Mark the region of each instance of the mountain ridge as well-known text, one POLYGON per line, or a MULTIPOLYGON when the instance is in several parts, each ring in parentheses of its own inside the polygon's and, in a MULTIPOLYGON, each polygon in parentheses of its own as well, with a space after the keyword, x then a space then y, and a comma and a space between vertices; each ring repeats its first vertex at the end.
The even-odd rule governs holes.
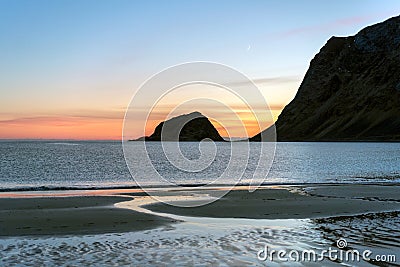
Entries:
MULTIPOLYGON (((331 37, 311 61, 308 69, 295 97, 283 110, 275 124, 278 141, 400 141, 400 15, 380 23, 366 27, 353 36, 343 37, 331 37)), ((251 141, 261 141, 261 136, 269 134, 274 128, 269 128, 249 139, 251 141)))

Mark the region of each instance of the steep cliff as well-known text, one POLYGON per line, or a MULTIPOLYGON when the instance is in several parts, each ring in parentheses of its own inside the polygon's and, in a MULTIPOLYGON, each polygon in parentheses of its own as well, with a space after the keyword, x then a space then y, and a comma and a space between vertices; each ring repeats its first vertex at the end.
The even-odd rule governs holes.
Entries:
MULTIPOLYGON (((278 141, 400 141, 400 16, 386 20, 381 23, 367 27, 354 36, 346 37, 331 37, 312 61, 295 97, 283 110, 276 123, 276 128, 278 141)), ((261 134, 266 134, 272 129, 268 129, 250 139, 252 141, 260 141, 261 134)))

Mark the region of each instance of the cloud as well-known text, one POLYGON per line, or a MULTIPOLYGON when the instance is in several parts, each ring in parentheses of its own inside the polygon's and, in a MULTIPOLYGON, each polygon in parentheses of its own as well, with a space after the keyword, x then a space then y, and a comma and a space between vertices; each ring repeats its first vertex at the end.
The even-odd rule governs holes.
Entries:
MULTIPOLYGON (((80 109, 65 111, 55 111, 44 113, 16 113, 12 114, 4 112, 0 113, 0 138, 39 138, 62 139, 120 139, 125 111, 125 107, 117 107, 111 110, 80 109)), ((226 103, 226 107, 215 103, 205 102, 198 105, 185 105, 171 114, 171 116, 175 116, 195 111, 199 111, 211 119, 217 120, 223 125, 228 127, 232 133, 242 136, 243 129, 240 121, 242 121, 251 135, 260 130, 259 125, 255 119, 254 115, 244 103, 226 103)), ((144 107, 131 107, 128 125, 125 125, 131 136, 135 138, 141 136, 143 133, 142 125, 144 116, 147 115, 148 108, 144 107)), ((152 132, 154 128, 160 121, 165 120, 167 115, 176 107, 175 103, 166 103, 155 108, 146 125, 146 131, 152 132)), ((268 107, 261 104, 252 104, 251 107, 255 113, 262 117, 262 124, 271 124, 272 118, 268 112, 268 107)), ((280 78, 266 78, 264 79, 256 79, 260 82, 280 82, 280 78)), ((281 110, 284 105, 273 105, 269 107, 273 115, 276 110, 281 110)))
MULTIPOLYGON (((96 123, 108 120, 122 120, 124 113, 120 111, 101 111, 90 110, 86 111, 74 111, 64 114, 40 115, 32 116, 28 116, 20 115, 19 117, 7 119, 0 120, 0 125, 11 125, 15 126, 22 125, 35 125, 58 126, 81 126, 87 124, 96 123)), ((0 114, 1 115, 9 117, 9 114, 0 114)))
MULTIPOLYGON (((278 76, 276 77, 271 77, 259 78, 251 79, 252 82, 257 85, 258 84, 275 84, 290 83, 297 82, 301 80, 301 77, 297 76, 278 76)), ((234 81, 236 82, 231 82, 227 84, 230 85, 236 85, 245 86, 251 83, 248 81, 234 81)))
MULTIPOLYGON (((233 113, 241 114, 242 113, 249 113, 250 109, 244 104, 232 104, 226 103, 225 107, 221 102, 221 105, 209 103, 205 105, 200 105, 196 107, 187 105, 181 108, 177 111, 181 114, 184 113, 189 113, 194 111, 198 111, 219 117, 232 116, 233 113)), ((165 119, 166 116, 177 107, 180 103, 175 104, 163 105, 159 105, 151 111, 151 119, 165 119)), ((137 117, 139 118, 144 116, 148 114, 148 108, 142 107, 130 107, 130 114, 132 114, 131 118, 137 117)), ((265 112, 268 108, 267 106, 263 105, 254 105, 254 104, 249 107, 255 112, 265 112)), ((269 110, 281 110, 286 105, 282 104, 272 104, 269 105, 269 110)), ((180 115, 178 114, 172 113, 175 115, 180 115)))
POLYGON ((0 125, 20 126, 33 125, 59 126, 79 126, 83 124, 90 123, 90 121, 89 120, 85 120, 79 117, 71 117, 49 116, 39 116, 37 117, 26 117, 4 120, 0 120, 0 125))

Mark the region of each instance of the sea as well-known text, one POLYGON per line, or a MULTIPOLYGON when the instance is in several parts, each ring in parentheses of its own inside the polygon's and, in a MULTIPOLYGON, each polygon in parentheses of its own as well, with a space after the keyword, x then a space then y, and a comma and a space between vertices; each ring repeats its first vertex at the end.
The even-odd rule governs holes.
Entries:
POLYGON ((277 143, 272 146, 261 148, 261 143, 244 143, 232 150, 230 142, 212 143, 214 151, 211 159, 204 159, 210 162, 199 170, 185 169, 185 161, 195 161, 201 157, 203 151, 198 142, 179 142, 181 154, 174 153, 167 158, 163 152, 163 145, 159 142, 146 142, 146 155, 134 152, 141 149, 141 142, 99 141, 0 141, 0 191, 35 190, 99 189, 106 188, 126 188, 142 186, 161 186, 165 184, 156 179, 151 179, 153 172, 145 172, 152 168, 171 184, 193 186, 214 183, 225 185, 236 184, 292 184, 315 183, 363 183, 400 182, 400 143, 361 143, 309 142, 277 143), (266 150, 267 157, 261 159, 260 154, 261 149, 266 150), (146 157, 147 164, 143 166, 146 157), (262 171, 256 171, 258 167, 262 171))
MULTIPOLYGON (((241 143, 236 146, 236 158, 232 152, 231 143, 179 143, 180 151, 164 155, 162 143, 147 143, 143 155, 143 144, 135 142, 101 141, 0 141, 0 191, 39 191, 163 186, 160 181, 173 185, 198 186, 215 182, 219 184, 246 183, 280 185, 326 183, 376 183, 395 184, 400 181, 400 143, 280 143, 263 147, 260 143, 241 143), (155 170, 163 179, 150 179, 155 170), (259 152, 264 150, 267 157, 260 157, 259 152), (204 159, 194 166, 189 162, 204 159), (236 167, 245 163, 244 170, 236 167), (195 171, 195 166, 203 166, 195 171)), ((322 266, 398 266, 400 262, 400 212, 392 212, 313 219, 266 220, 235 218, 207 218, 185 217, 183 222, 149 230, 133 232, 80 235, 0 237, 0 266, 322 266), (360 251, 371 250, 376 254, 398 257, 388 263, 361 261, 345 262, 325 258, 323 262, 277 262, 259 260, 267 244, 270 250, 301 251, 335 249, 338 241, 344 239, 350 249, 356 249, 360 251)))

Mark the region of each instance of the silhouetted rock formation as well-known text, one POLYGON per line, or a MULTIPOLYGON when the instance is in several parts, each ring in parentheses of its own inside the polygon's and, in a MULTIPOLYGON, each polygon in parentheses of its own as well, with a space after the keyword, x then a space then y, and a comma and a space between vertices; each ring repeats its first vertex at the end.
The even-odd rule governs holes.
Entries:
MULTIPOLYGON (((276 123, 278 141, 400 141, 400 17, 395 17, 375 25, 367 27, 354 36, 346 37, 332 37, 314 58, 294 99, 283 110, 276 123)), ((249 140, 253 141, 260 141, 261 136, 258 134, 249 140)), ((267 129, 261 134, 267 134, 272 129, 267 129)))
POLYGON ((153 134, 147 137, 137 139, 137 141, 144 141, 142 140, 151 141, 200 141, 207 138, 216 141, 224 141, 224 139, 220 136, 218 132, 208 119, 199 112, 193 112, 193 113, 181 115, 170 119, 157 125, 155 129, 153 134))

